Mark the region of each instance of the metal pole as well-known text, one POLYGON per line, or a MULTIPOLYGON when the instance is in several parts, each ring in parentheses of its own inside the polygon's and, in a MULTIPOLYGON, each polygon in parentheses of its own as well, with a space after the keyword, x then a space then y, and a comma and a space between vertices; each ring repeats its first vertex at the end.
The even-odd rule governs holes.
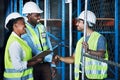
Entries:
MULTIPOLYGON (((66 3, 69 3, 69 41, 70 39, 69 44, 69 56, 72 56, 72 0, 66 0, 66 3)), ((70 64, 69 67, 69 80, 72 80, 72 64, 70 64)))
POLYGON ((58 0, 58 17, 56 18, 60 19, 61 17, 61 0, 58 0))
POLYGON ((39 5, 39 0, 35 0, 37 5, 39 5))
MULTIPOLYGON (((63 42, 62 43, 64 46, 65 42, 65 0, 61 0, 62 2, 62 32, 61 30, 62 34, 61 34, 63 42)), ((62 63, 62 80, 65 80, 65 63, 62 63)), ((62 47, 62 55, 64 58, 65 54, 65 47, 62 47)))
POLYGON ((14 0, 14 12, 17 12, 17 0, 14 0))
POLYGON ((47 4, 46 6, 47 2, 48 1, 44 0, 45 1, 44 4, 44 24, 45 28, 47 25, 46 21, 47 23, 46 18, 47 18, 46 11, 47 7, 46 9, 47 4))
MULTIPOLYGON (((119 11, 118 7, 119 9, 118 4, 118 0, 115 0, 115 61, 117 64, 118 60, 118 30, 119 32, 118 28, 119 30, 118 23, 118 9, 119 11)), ((115 80, 118 80, 118 67, 115 67, 115 80)))
POLYGON ((13 0, 10 0, 10 13, 13 12, 13 0))
POLYGON ((50 14, 49 16, 50 12, 49 6, 50 8, 49 3, 50 3, 49 0, 45 0, 44 5, 44 25, 47 30, 47 19, 50 18, 50 14))
MULTIPOLYGON (((87 0, 85 0, 85 8, 84 21, 84 41, 86 41, 86 33, 87 35, 86 29, 86 25, 87 13, 87 0)), ((83 49, 82 57, 83 57, 82 60, 82 80, 84 80, 85 68, 85 56, 84 58, 83 54, 85 54, 85 49, 83 49)))
MULTIPOLYGON (((71 0, 69 4, 69 41, 70 39, 69 44, 69 55, 72 56, 72 0, 71 0)), ((69 65, 70 75, 69 73, 70 80, 72 80, 72 64, 69 65)))
POLYGON ((23 0, 20 0, 19 3, 19 13, 22 14, 23 2, 23 0))
POLYGON ((50 12, 51 7, 50 4, 50 0, 47 0, 47 8, 48 6, 47 11, 47 19, 50 19, 51 11, 50 12))
MULTIPOLYGON (((77 16, 79 16, 81 11, 81 0, 77 0, 77 16)), ((78 41, 81 37, 81 34, 82 32, 77 31, 77 39, 78 41)))

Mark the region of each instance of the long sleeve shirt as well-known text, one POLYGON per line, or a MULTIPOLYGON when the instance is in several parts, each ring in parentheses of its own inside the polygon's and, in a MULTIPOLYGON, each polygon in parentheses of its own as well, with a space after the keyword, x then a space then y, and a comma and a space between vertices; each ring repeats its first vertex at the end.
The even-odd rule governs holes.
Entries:
MULTIPOLYGON (((9 51, 11 59, 13 65, 16 70, 21 71, 25 69, 27 69, 27 61, 22 61, 23 57, 25 57, 25 55, 24 51, 23 51, 21 46, 20 45, 20 44, 16 41, 12 43, 9 48, 9 51)), ((11 33, 18 37, 20 38, 21 37, 17 36, 17 34, 13 32, 11 33)))
MULTIPOLYGON (((28 44, 31 48, 32 50, 33 56, 41 53, 42 52, 38 49, 37 45, 36 47, 35 45, 31 39, 30 36, 33 36, 29 33, 25 33, 27 34, 22 35, 22 37, 28 44)), ((49 62, 53 61, 52 60, 53 53, 52 53, 48 55, 44 58, 44 61, 49 62)), ((52 46, 49 38, 48 35, 46 36, 47 44, 49 49, 52 50, 52 46)), ((38 28, 35 26, 34 28, 31 24, 27 23, 35 32, 37 35, 38 37, 39 35, 38 28)), ((46 33, 47 35, 47 32, 46 33)))

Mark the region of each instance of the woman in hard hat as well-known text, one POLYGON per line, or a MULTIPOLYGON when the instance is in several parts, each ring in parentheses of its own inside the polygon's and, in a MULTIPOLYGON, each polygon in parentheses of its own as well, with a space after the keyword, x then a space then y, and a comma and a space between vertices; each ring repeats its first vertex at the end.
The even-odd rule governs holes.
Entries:
MULTIPOLYGON (((77 43, 77 47, 76 45, 75 54, 74 52, 73 56, 67 57, 61 57, 57 55, 55 58, 60 60, 61 61, 68 63, 74 63, 75 80, 79 80, 80 78, 79 79, 80 69, 79 71, 82 60, 83 55, 82 57, 83 48, 84 48, 86 53, 90 55, 91 55, 103 58, 103 59, 108 60, 108 54, 106 45, 107 45, 105 37, 97 32, 92 30, 90 27, 93 27, 95 25, 96 21, 96 17, 94 13, 90 11, 87 11, 87 17, 86 22, 87 20, 86 30, 87 34, 86 32, 86 42, 83 41, 83 36, 77 43)), ((93 80, 93 79, 98 80, 105 79, 107 77, 107 73, 108 65, 105 63, 89 58, 85 57, 85 75, 86 79, 93 80)), ((77 26, 77 30, 83 32, 84 32, 84 17, 85 11, 84 11, 78 16, 76 26, 77 26)))
POLYGON ((32 54, 31 49, 23 39, 21 39, 21 35, 25 33, 26 32, 25 29, 25 24, 24 19, 19 13, 15 12, 14 12, 10 14, 9 14, 6 19, 5 22, 5 26, 9 31, 11 33, 8 39, 5 50, 5 55, 4 59, 5 63, 3 64, 5 64, 4 79, 5 80, 33 80, 33 71, 32 66, 41 61, 43 60, 41 59, 39 59, 35 61, 31 61, 30 59, 32 58, 32 54))
MULTIPOLYGON (((33 54, 33 56, 41 53, 41 52, 49 49, 52 50, 51 42, 50 41, 47 34, 45 26, 43 26, 40 22, 40 18, 41 18, 40 14, 43 12, 36 3, 35 3, 31 1, 24 4, 26 5, 23 6, 23 10, 22 13, 25 14, 26 14, 27 18, 26 24, 26 28, 27 34, 22 35, 22 38, 28 43, 32 50, 33 54)), ((52 63, 52 59, 53 53, 50 54, 46 56, 45 57, 43 63, 40 63, 34 66, 33 71, 34 79, 37 80, 50 80, 52 79, 51 70, 51 66, 50 64, 52 63)), ((52 67, 56 66, 52 64, 52 67)), ((52 68, 52 70, 56 70, 54 69, 52 68)))

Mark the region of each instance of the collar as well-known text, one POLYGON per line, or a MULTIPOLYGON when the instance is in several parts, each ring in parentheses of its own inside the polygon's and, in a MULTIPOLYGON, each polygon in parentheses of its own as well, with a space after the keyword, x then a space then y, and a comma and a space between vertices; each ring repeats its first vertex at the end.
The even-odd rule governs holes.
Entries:
POLYGON ((13 35, 19 38, 21 38, 14 32, 12 32, 13 35))
POLYGON ((26 20, 26 24, 30 26, 31 28, 35 28, 37 26, 33 26, 28 22, 26 20))

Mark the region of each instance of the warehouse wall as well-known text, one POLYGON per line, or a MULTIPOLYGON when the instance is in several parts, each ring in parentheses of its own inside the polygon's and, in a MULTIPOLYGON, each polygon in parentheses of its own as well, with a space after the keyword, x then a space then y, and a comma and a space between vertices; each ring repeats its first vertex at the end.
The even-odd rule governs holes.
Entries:
POLYGON ((4 58, 3 60, 4 54, 4 45, 3 47, 4 43, 4 18, 5 14, 4 16, 4 9, 5 11, 4 6, 4 0, 0 0, 0 80, 2 77, 3 70, 4 60, 3 62, 4 58))
POLYGON ((0 8, 0 47, 4 46, 3 45, 3 44, 4 36, 3 38, 4 32, 4 28, 3 30, 4 24, 4 0, 0 0, 0 5, 1 3, 0 8))
MULTIPOLYGON (((91 1, 88 6, 89 6, 89 10, 91 10, 96 13, 96 16, 100 18, 101 17, 108 18, 106 17, 110 18, 114 18, 114 0, 89 0, 87 1, 91 1), (99 9, 100 8, 102 9, 99 9)), ((4 29, 4 22, 5 18, 6 14, 5 16, 5 11, 7 10, 7 6, 10 0, 0 0, 1 5, 0 10, 0 50, 1 54, 0 55, 0 60, 1 58, 0 63, 1 63, 0 66, 1 67, 3 63, 3 59, 4 39, 5 38, 4 35, 5 34, 4 29)), ((58 19, 62 17, 61 9, 62 4, 63 3, 59 2, 63 0, 50 0, 50 8, 48 9, 52 10, 50 12, 50 18, 54 19, 58 18, 58 19), (60 8, 59 6, 60 3, 60 8)), ((57 37, 61 39, 61 26, 62 28, 61 24, 57 24, 62 22, 48 22, 48 30, 57 37)), ((115 59, 114 49, 114 38, 115 40, 114 34, 107 34, 109 33, 105 34, 106 33, 102 34, 106 37, 109 43, 108 42, 109 48, 108 46, 110 53, 110 58, 108 59, 113 60, 115 59), (111 47, 112 45, 113 47, 111 47)), ((103 32, 108 31, 113 32, 114 30, 114 22, 111 26, 105 26, 105 21, 107 24, 107 21, 100 20, 98 21, 97 22, 96 28, 95 26, 94 29, 100 32, 103 32)), ((65 23, 65 34, 66 38, 65 45, 68 45, 69 41, 69 25, 68 23, 69 17, 68 15, 69 11, 67 3, 66 5, 65 12, 66 10, 65 18, 66 22, 65 23)), ((77 31, 75 26, 73 26, 73 44, 72 48, 73 46, 73 52, 75 47, 76 46, 77 38, 77 31)), ((77 12, 77 8, 76 1, 78 0, 73 0, 73 18, 76 18, 77 12)), ((65 80, 70 80, 68 79, 69 73, 69 65, 67 64, 65 64, 65 72, 67 73, 65 73, 67 77, 65 77, 65 80)), ((40 8, 44 10, 43 7, 44 9, 44 0, 40 0, 40 8)), ((81 0, 82 4, 81 2, 81 9, 84 10, 84 1, 86 0, 81 0)), ((110 71, 109 69, 109 77, 114 79, 115 75, 113 75, 110 71), (112 75, 114 76, 111 76, 112 75)), ((64 48, 66 49, 66 52, 65 56, 69 56, 68 48, 64 48)), ((119 16, 119 30, 120 28, 120 14, 119 16)), ((23 0, 24 3, 28 1, 31 1, 29 0, 23 0)), ((119 46, 119 54, 120 52, 120 44, 119 46)), ((44 16, 42 13, 42 18, 44 18, 44 16)), ((62 73, 61 71, 59 75, 63 74, 62 73)), ((56 44, 56 42, 54 43, 53 41, 53 44, 56 44)), ((119 10, 119 15, 120 13, 120 9, 119 10)), ((120 58, 119 61, 118 61, 120 64, 120 58)), ((110 68, 113 69, 114 69, 114 67, 110 68)), ((120 6, 119 4, 119 9, 120 7, 120 6)), ((37 0, 32 0, 35 1, 37 0)), ((119 3, 120 4, 120 0, 119 3)), ((110 25, 110 23, 108 24, 110 25)), ((120 34, 120 30, 119 33, 120 34)), ((120 35, 118 36, 120 37, 120 35)), ((120 42, 119 40, 118 42, 120 42)), ((118 56, 120 57, 120 55, 118 56)), ((60 54, 61 56, 61 53, 60 54)))

